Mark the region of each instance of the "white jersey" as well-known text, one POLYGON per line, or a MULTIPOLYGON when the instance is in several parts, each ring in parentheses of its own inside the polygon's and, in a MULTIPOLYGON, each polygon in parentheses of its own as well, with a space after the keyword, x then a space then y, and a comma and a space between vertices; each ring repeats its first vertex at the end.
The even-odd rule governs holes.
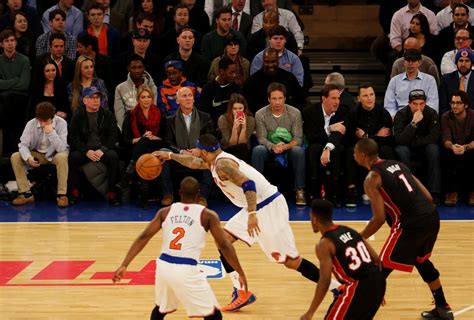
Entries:
POLYGON ((162 224, 163 233, 163 237, 161 253, 176 257, 190 258, 198 260, 202 250, 205 245, 205 241, 206 231, 201 223, 201 217, 205 207, 198 204, 183 203, 179 202, 171 205, 169 212, 162 224))
POLYGON ((211 170, 214 180, 218 186, 234 205, 241 208, 247 207, 247 199, 241 186, 237 186, 229 180, 221 181, 215 169, 215 165, 219 159, 225 158, 232 160, 238 164, 240 170, 245 176, 254 181, 256 186, 257 204, 258 204, 265 200, 277 192, 277 187, 269 183, 267 179, 258 171, 244 161, 231 154, 222 151, 216 158, 214 163, 211 166, 211 170))

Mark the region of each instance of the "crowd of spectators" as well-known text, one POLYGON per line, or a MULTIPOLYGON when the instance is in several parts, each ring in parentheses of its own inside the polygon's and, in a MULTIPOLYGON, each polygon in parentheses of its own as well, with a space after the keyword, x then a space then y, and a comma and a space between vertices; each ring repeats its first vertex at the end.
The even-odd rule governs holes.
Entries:
POLYGON ((387 65, 391 78, 382 103, 377 103, 372 84, 360 84, 356 100, 346 89, 343 75, 336 72, 327 75, 321 94, 321 103, 311 104, 306 97, 312 85, 308 60, 304 53, 303 23, 292 10, 291 1, 270 0, 142 1, 125 0, 45 1, 7 0, 0 22, 0 41, 3 52, 0 57, 0 116, 4 153, 12 152, 11 161, 19 192, 12 204, 20 205, 36 201, 24 171, 48 164, 56 165, 57 205, 63 207, 85 200, 84 191, 88 182, 114 206, 130 201, 131 186, 137 184, 139 205, 147 208, 151 185, 160 190, 162 206, 173 202, 177 177, 193 174, 201 184, 200 203, 205 205, 213 190, 210 172, 185 168, 177 163, 165 162, 157 181, 145 181, 137 176, 134 166, 141 155, 160 149, 197 156, 196 139, 200 134, 211 133, 220 138, 223 149, 247 161, 261 172, 277 179, 280 172, 292 177, 296 205, 306 205, 307 199, 327 197, 338 206, 355 207, 363 193, 362 181, 365 173, 353 160, 353 148, 358 139, 371 138, 376 139, 382 158, 402 160, 425 181, 435 201, 455 205, 460 197, 465 197, 470 205, 474 205, 473 163, 474 151, 474 77, 470 77, 474 56, 469 46, 472 42, 471 9, 458 1, 451 1, 448 7, 436 15, 417 0, 403 1, 393 13, 388 34, 376 41, 372 49, 387 65))

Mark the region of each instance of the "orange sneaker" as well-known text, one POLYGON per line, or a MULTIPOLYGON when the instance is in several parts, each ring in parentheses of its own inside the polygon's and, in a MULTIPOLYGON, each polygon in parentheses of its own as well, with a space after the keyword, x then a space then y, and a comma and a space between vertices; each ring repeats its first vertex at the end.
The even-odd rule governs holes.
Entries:
POLYGON ((238 311, 243 307, 248 305, 256 301, 256 297, 253 293, 249 292, 251 291, 245 292, 245 290, 237 290, 235 287, 234 289, 231 302, 227 305, 221 308, 222 313, 223 312, 233 312, 238 311))

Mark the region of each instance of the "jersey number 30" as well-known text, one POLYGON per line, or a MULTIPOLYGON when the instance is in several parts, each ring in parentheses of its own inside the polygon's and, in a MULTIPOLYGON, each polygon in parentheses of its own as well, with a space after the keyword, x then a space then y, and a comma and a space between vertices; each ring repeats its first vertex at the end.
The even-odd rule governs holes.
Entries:
POLYGON ((185 230, 179 226, 172 231, 173 233, 178 235, 170 242, 170 244, 169 248, 175 250, 181 250, 181 248, 182 244, 178 242, 184 237, 185 233, 185 230))
POLYGON ((356 246, 356 248, 352 247, 347 247, 345 253, 346 257, 350 257, 351 261, 352 262, 348 265, 349 269, 353 270, 354 271, 358 269, 361 265, 362 261, 369 263, 372 261, 369 253, 363 241, 359 241, 356 246))

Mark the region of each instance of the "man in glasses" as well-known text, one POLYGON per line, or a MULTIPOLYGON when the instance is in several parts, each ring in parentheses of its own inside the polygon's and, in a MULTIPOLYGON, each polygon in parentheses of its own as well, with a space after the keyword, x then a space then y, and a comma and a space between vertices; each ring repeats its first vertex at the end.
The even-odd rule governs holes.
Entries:
POLYGON ((461 3, 454 5, 452 12, 452 22, 446 27, 440 30, 438 37, 439 45, 443 48, 454 49, 452 41, 457 30, 464 29, 468 30, 470 33, 474 32, 474 28, 469 21, 469 17, 470 13, 468 8, 469 7, 461 3))
POLYGON ((472 34, 466 29, 460 29, 455 33, 454 40, 454 44, 455 48, 454 50, 450 50, 444 54, 441 61, 440 70, 441 74, 443 75, 457 70, 455 59, 456 54, 458 50, 464 47, 471 47, 472 43, 472 34))
POLYGON ((443 114, 441 120, 443 155, 445 162, 449 164, 446 168, 445 173, 446 175, 445 180, 447 192, 445 200, 445 204, 449 206, 456 206, 458 199, 458 193, 463 194, 469 194, 468 203, 470 206, 474 206, 474 176, 474 169, 472 165, 474 162, 474 110, 470 109, 470 105, 468 95, 464 92, 456 89, 451 96, 450 104, 451 110, 443 114))
POLYGON ((433 204, 439 204, 439 199, 441 187, 440 150, 438 143, 440 135, 439 117, 437 113, 434 109, 427 105, 427 97, 424 91, 420 89, 416 89, 409 92, 409 105, 401 109, 396 115, 394 119, 394 132, 396 144, 395 150, 400 160, 412 171, 414 163, 421 161, 423 168, 427 168, 423 175, 427 177, 425 182, 433 198, 433 204))
POLYGON ((455 55, 455 59, 457 70, 447 74, 443 75, 439 89, 440 113, 441 114, 450 109, 449 105, 450 97, 455 90, 460 90, 466 92, 469 98, 470 104, 473 105, 474 99, 474 77, 472 77, 472 67, 474 60, 474 52, 469 48, 460 48, 455 55))

